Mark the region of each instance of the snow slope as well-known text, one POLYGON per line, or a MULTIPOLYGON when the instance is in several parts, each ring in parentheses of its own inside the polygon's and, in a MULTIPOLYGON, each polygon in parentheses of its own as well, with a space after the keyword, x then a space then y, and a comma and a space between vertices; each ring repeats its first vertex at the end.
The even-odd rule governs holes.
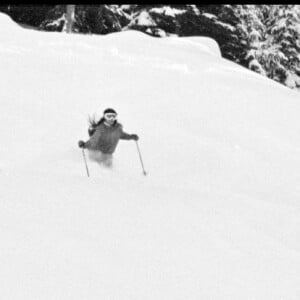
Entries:
POLYGON ((247 299, 300 299, 300 107, 299 94, 220 57, 211 41, 202 39, 151 38, 139 32, 125 32, 102 36, 71 35, 30 31, 20 28, 4 15, 0 14, 0 263, 0 299, 247 299), (91 177, 87 178, 81 151, 77 147, 78 139, 87 139, 87 117, 95 112, 100 116, 105 107, 114 107, 119 113, 119 119, 127 132, 140 134, 139 142, 148 176, 143 177, 135 142, 121 141, 116 152, 114 170, 108 171, 89 161, 91 177))

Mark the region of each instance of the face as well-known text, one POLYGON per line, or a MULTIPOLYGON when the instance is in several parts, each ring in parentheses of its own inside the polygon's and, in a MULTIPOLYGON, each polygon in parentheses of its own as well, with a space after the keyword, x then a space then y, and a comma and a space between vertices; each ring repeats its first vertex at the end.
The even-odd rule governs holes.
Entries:
POLYGON ((104 118, 107 123, 111 125, 114 123, 117 117, 117 114, 113 113, 106 113, 105 115, 104 113, 104 118))

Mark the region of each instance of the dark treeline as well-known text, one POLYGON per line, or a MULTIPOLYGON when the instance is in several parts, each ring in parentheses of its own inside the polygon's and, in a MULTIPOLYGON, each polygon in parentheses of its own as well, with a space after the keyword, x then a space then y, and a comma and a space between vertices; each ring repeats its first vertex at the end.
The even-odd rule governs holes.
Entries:
MULTIPOLYGON (((300 88, 300 5, 76 5, 74 22, 72 26, 72 32, 79 33, 106 34, 130 29, 139 30, 156 37, 177 36, 207 36, 213 38, 219 43, 223 57, 227 58, 261 74, 292 88, 300 88)), ((11 16, 13 20, 24 25, 47 31, 64 31, 66 27, 66 5, 1 5, 0 10, 11 16)))

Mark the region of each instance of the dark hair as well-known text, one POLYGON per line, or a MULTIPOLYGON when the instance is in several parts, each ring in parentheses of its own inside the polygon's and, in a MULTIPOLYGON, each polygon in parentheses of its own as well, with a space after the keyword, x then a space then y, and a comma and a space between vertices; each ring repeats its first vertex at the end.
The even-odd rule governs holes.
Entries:
POLYGON ((89 126, 88 131, 89 136, 92 136, 94 133, 96 129, 96 127, 100 125, 100 124, 104 122, 104 118, 103 117, 99 120, 97 122, 95 115, 95 113, 93 116, 89 116, 88 118, 88 122, 89 126))
POLYGON ((108 108, 104 110, 103 114, 110 113, 112 113, 117 114, 117 113, 114 109, 110 108, 108 108))
MULTIPOLYGON (((100 118, 100 120, 96 121, 95 115, 91 116, 93 117, 89 116, 88 122, 89 124, 88 132, 89 136, 92 136, 94 133, 96 129, 96 127, 97 127, 105 121, 105 118, 103 117, 100 118)), ((118 123, 116 119, 113 124, 113 126, 117 125, 118 123)))
POLYGON ((104 120, 103 116, 100 120, 97 121, 95 115, 92 116, 89 116, 88 118, 88 122, 90 127, 96 127, 101 124, 104 120))

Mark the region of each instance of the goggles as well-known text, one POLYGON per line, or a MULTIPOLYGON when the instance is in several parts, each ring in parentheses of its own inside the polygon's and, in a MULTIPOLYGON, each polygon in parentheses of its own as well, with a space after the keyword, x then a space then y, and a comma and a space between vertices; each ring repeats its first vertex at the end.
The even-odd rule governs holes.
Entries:
POLYGON ((117 115, 113 113, 106 113, 104 116, 105 118, 110 119, 116 119, 117 115))

